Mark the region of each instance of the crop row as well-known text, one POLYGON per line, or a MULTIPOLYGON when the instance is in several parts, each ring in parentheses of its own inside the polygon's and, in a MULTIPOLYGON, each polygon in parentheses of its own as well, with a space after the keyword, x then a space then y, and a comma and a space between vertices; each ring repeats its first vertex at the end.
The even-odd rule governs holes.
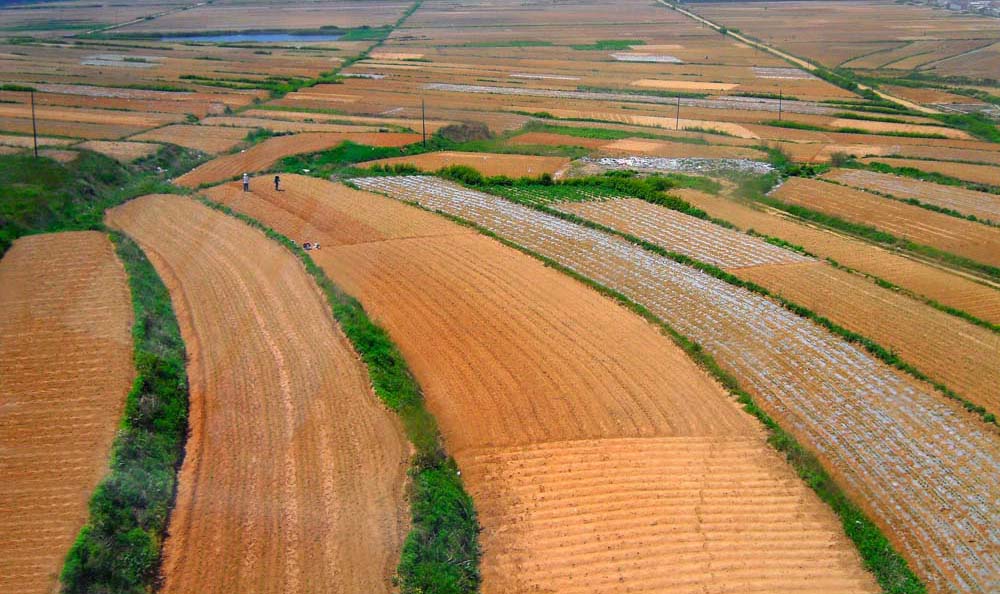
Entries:
POLYGON ((970 592, 985 592, 1000 576, 1000 535, 988 527, 1000 511, 995 475, 1000 459, 994 437, 951 405, 938 399, 928 386, 918 384, 875 360, 871 355, 771 301, 605 233, 434 178, 415 176, 356 180, 362 188, 386 193, 475 223, 621 293, 644 306, 686 336, 690 336, 745 383, 784 424, 828 461, 881 525, 891 527, 906 553, 932 584, 970 592))

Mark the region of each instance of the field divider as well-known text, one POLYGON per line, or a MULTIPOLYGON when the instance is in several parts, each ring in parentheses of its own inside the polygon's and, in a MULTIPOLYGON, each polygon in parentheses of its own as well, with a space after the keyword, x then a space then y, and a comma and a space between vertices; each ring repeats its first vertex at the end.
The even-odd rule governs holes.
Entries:
MULTIPOLYGON (((814 454, 803 446, 760 407, 749 393, 743 389, 736 378, 724 370, 702 346, 679 332, 644 306, 619 292, 559 263, 555 260, 519 244, 473 222, 440 210, 431 209, 413 201, 401 200, 415 208, 441 216, 538 260, 546 266, 571 277, 633 312, 659 328, 694 361, 725 388, 743 408, 763 425, 768 434, 767 443, 783 455, 798 475, 837 515, 846 534, 856 546, 867 570, 872 572, 886 594, 926 594, 926 587, 912 571, 905 560, 878 527, 846 494, 814 454)), ((399 201, 399 198, 368 189, 362 191, 380 194, 399 201)), ((600 225, 587 221, 592 228, 602 230, 600 225)), ((359 189, 348 181, 349 186, 359 189)))
POLYGON ((422 392, 398 349, 385 330, 370 319, 360 302, 337 286, 298 244, 255 219, 199 195, 200 203, 229 215, 262 232, 297 256, 325 296, 333 316, 367 368, 375 393, 401 420, 407 437, 416 449, 409 472, 411 480, 409 500, 412 512, 412 528, 405 541, 396 578, 403 594, 422 594, 426 592, 474 593, 478 591, 480 581, 479 566, 481 552, 478 542, 479 526, 473 500, 464 489, 455 461, 445 453, 435 418, 426 408, 422 392))
MULTIPOLYGON (((916 379, 927 383, 943 395, 960 403, 964 409, 977 415, 984 423, 1000 427, 995 413, 966 399, 944 384, 935 380, 901 358, 891 349, 887 349, 868 337, 843 327, 829 319, 754 282, 745 280, 716 266, 684 254, 668 250, 657 244, 579 216, 536 203, 490 191, 490 186, 466 185, 471 189, 489 192, 504 199, 575 224, 615 236, 654 254, 668 258, 680 264, 691 267, 734 286, 756 293, 773 300, 792 313, 816 323, 835 335, 851 343, 859 345, 883 362, 910 375, 916 379)), ((444 179, 457 181, 445 174, 444 179)))
POLYGON ((177 474, 183 460, 188 427, 188 380, 186 372, 186 352, 169 294, 163 282, 139 246, 125 235, 112 231, 110 236, 128 275, 134 313, 133 336, 136 377, 126 400, 125 410, 111 455, 110 471, 90 498, 88 521, 79 533, 68 554, 60 576, 64 594, 82 594, 96 590, 121 591, 148 591, 156 587, 164 538, 177 490, 177 474))

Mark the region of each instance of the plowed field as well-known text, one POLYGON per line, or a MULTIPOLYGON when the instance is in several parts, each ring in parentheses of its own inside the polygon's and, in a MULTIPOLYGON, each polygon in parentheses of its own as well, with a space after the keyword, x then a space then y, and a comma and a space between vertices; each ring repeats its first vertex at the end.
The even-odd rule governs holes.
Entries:
POLYGON ((1000 168, 983 165, 976 165, 964 163, 955 163, 939 161, 887 158, 880 158, 876 159, 863 159, 863 162, 877 161, 896 167, 909 167, 928 172, 939 173, 968 181, 991 185, 1000 186, 1000 168))
POLYGON ((29 236, 18 240, 0 262, 0 518, 0 591, 23 594, 46 594, 55 591, 64 559, 87 516, 87 503, 100 478, 107 472, 110 449, 133 377, 131 328, 132 307, 125 271, 116 258, 111 242, 99 232, 75 232, 29 236))
POLYGON ((173 183, 188 187, 196 187, 202 184, 222 181, 240 175, 245 172, 251 173, 265 169, 287 156, 330 149, 346 141, 373 146, 402 146, 419 141, 421 136, 416 134, 402 133, 303 133, 299 134, 271 138, 242 152, 216 158, 175 179, 173 183))
POLYGON ((983 219, 1000 222, 1000 195, 970 190, 959 187, 942 185, 909 178, 863 170, 841 169, 824 174, 822 178, 862 189, 871 190, 903 199, 914 199, 927 203, 954 210, 964 214, 971 214, 983 219))
POLYGON ((963 131, 941 126, 909 124, 903 124, 842 118, 830 122, 830 128, 847 128, 858 129, 877 133, 881 132, 890 133, 925 134, 932 134, 957 139, 969 139, 973 138, 963 131))
POLYGON ((1000 554, 992 521, 1000 512, 1000 487, 993 478, 1000 461, 996 432, 949 400, 940 398, 933 389, 873 359, 869 354, 761 296, 736 287, 617 238, 525 207, 431 177, 362 178, 354 183, 472 221, 625 294, 697 342, 759 398, 761 405, 819 454, 858 501, 886 531, 935 591, 988 592, 1000 577, 1000 554))
POLYGON ((932 246, 942 250, 994 266, 1000 266, 1000 230, 873 194, 817 180, 796 177, 788 180, 771 195, 787 203, 806 207, 856 223, 872 225, 897 237, 906 238, 917 243, 932 246))
POLYGON ((443 151, 404 157, 398 157, 360 163, 357 167, 368 167, 374 165, 390 165, 409 164, 426 171, 434 171, 453 165, 461 165, 471 167, 487 176, 504 175, 512 177, 537 177, 543 173, 553 174, 569 164, 570 159, 562 157, 549 157, 529 155, 474 153, 443 151))
POLYGON ((930 265, 913 260, 853 238, 842 236, 789 219, 776 213, 762 211, 734 201, 692 190, 676 190, 675 193, 712 216, 722 218, 745 230, 750 229, 792 242, 821 257, 828 257, 848 267, 879 277, 921 295, 995 323, 1000 323, 1000 291, 930 265))
POLYGON ((704 145, 691 143, 669 142, 641 139, 624 139, 604 144, 601 148, 603 152, 625 155, 637 154, 661 157, 673 157, 680 158, 684 157, 703 158, 737 158, 760 159, 764 157, 762 152, 752 149, 732 146, 704 145))
POLYGON ((637 199, 561 203, 556 208, 648 240, 674 252, 682 253, 723 268, 736 268, 769 264, 780 264, 809 262, 813 259, 767 243, 760 239, 727 229, 713 223, 637 199))
POLYGON ((597 148, 607 143, 607 140, 598 138, 586 138, 554 133, 536 132, 531 132, 518 135, 510 139, 509 144, 541 145, 558 146, 578 146, 586 148, 597 148))
POLYGON ((190 358, 188 372, 191 385, 190 435, 180 476, 177 500, 164 547, 163 592, 388 592, 406 528, 403 489, 409 448, 393 415, 383 408, 371 390, 367 371, 332 319, 320 293, 294 256, 241 222, 185 198, 149 195, 108 212, 108 222, 138 240, 170 289, 190 358))
POLYGON ((76 146, 101 153, 119 161, 127 163, 146 156, 154 154, 160 147, 159 145, 150 143, 131 142, 95 141, 87 141, 76 146))
POLYGON ((898 353, 902 358, 972 401, 993 410, 1000 410, 1000 396, 996 389, 1000 382, 1000 336, 904 296, 888 291, 861 277, 746 235, 682 213, 635 199, 561 204, 558 208, 641 238, 666 248, 727 269, 743 279, 752 281, 809 309, 898 353))
POLYGON ((194 125, 177 124, 153 130, 131 137, 132 140, 163 142, 177 145, 209 153, 220 153, 230 150, 243 141, 252 128, 229 127, 209 127, 194 125))
POLYGON ((875 589, 829 512, 766 447, 758 427, 676 347, 650 325, 569 278, 469 230, 391 200, 317 180, 288 175, 285 191, 244 194, 234 184, 210 190, 211 197, 261 220, 290 237, 320 240, 324 247, 312 255, 334 281, 359 298, 374 318, 386 327, 412 367, 477 504, 482 525, 484 594, 501 594, 556 590, 572 592, 660 592, 671 582, 681 592, 704 589, 767 589, 782 580, 788 591, 870 592, 875 589), (740 510, 754 493, 757 512, 751 539, 743 525, 723 519, 727 510, 740 510), (761 541, 785 552, 777 562, 758 554, 761 541), (652 514, 640 522, 626 510, 638 506, 652 514), (711 513, 699 495, 709 497, 718 515, 711 513))

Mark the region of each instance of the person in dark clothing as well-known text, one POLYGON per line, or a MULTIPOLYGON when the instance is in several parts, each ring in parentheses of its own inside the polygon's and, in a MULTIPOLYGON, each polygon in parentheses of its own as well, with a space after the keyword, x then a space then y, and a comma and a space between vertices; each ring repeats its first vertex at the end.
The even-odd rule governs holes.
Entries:
POLYGON ((249 191, 249 183, 250 179, 248 173, 245 172, 242 177, 243 191, 245 192, 249 191))
POLYGON ((274 183, 275 191, 280 191, 280 176, 275 174, 274 179, 274 183))

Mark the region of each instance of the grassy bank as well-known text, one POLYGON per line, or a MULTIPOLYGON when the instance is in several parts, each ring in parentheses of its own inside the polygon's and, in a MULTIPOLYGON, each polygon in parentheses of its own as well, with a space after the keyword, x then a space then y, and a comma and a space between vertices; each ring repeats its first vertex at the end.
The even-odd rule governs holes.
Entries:
POLYGON ((407 435, 417 450, 410 473, 412 479, 410 501, 412 516, 412 528, 405 542, 398 571, 402 594, 464 594, 477 592, 480 580, 479 567, 478 523, 472 500, 465 491, 453 460, 444 453, 435 419, 426 409, 421 391, 402 356, 385 331, 371 320, 360 303, 337 286, 299 245, 256 220, 219 204, 202 199, 206 205, 231 215, 260 230, 299 257, 326 297, 333 315, 367 367, 375 392, 385 404, 399 415, 407 435))
POLYGON ((181 464, 187 428, 188 388, 185 366, 186 354, 168 292, 153 267, 136 244, 122 234, 111 234, 118 256, 128 272, 134 312, 133 339, 137 376, 127 398, 125 412, 112 452, 110 473, 91 496, 88 522, 80 532, 67 557, 61 576, 63 592, 73 594, 102 592, 143 593, 150 591, 158 574, 161 546, 176 491, 176 473, 181 464))
POLYGON ((150 193, 177 193, 177 189, 166 181, 176 173, 193 167, 197 160, 190 151, 171 146, 163 148, 154 155, 127 166, 98 153, 82 151, 77 159, 65 164, 44 157, 36 158, 27 153, 0 156, 0 234, 0 256, 4 253, 16 238, 29 234, 69 230, 102 230, 104 211, 133 197, 150 193))

